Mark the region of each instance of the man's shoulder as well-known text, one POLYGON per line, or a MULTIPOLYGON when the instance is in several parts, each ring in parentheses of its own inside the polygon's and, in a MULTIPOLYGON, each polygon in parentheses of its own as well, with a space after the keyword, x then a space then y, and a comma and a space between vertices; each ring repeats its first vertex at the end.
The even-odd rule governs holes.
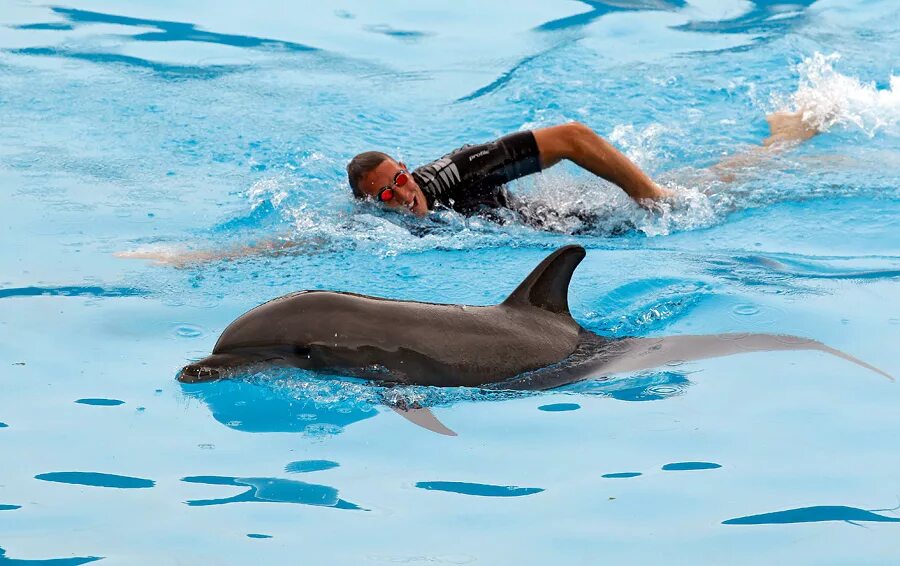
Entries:
POLYGON ((489 154, 496 143, 496 140, 481 144, 465 144, 445 154, 440 158, 425 164, 416 169, 416 171, 425 170, 425 171, 444 168, 451 164, 467 164, 479 157, 489 154))

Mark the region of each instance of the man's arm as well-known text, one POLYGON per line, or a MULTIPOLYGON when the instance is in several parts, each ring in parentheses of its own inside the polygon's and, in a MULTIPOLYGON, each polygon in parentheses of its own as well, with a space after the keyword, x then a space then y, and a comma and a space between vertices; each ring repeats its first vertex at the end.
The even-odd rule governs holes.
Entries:
POLYGON ((113 255, 120 258, 149 260, 156 264, 173 266, 177 268, 181 268, 223 260, 237 260, 245 257, 266 255, 271 256, 276 256, 284 254, 296 247, 306 244, 308 242, 295 241, 285 238, 275 238, 248 245, 242 245, 231 248, 221 249, 196 250, 186 249, 156 250, 138 250, 117 252, 113 255))
POLYGON ((596 175, 622 188, 629 196, 640 204, 645 199, 660 199, 672 193, 657 185, 635 164, 609 143, 584 124, 572 122, 566 124, 535 130, 534 134, 537 144, 543 169, 551 167, 563 159, 569 160, 596 175))
POLYGON ((741 170, 749 169, 762 164, 786 150, 790 149, 818 134, 820 130, 804 119, 805 110, 801 109, 795 112, 776 112, 766 116, 771 135, 762 141, 762 145, 732 155, 711 166, 708 170, 714 173, 719 181, 728 183, 734 181, 741 170))

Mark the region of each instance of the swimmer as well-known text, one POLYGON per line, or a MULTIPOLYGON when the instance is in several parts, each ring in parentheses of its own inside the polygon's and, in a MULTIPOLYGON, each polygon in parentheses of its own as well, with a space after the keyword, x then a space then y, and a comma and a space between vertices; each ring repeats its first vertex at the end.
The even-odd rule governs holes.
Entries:
MULTIPOLYGON (((485 144, 462 146, 439 159, 410 171, 406 165, 379 151, 368 151, 355 156, 347 166, 348 181, 355 198, 376 200, 391 209, 409 212, 421 217, 438 208, 447 208, 468 216, 499 208, 516 209, 526 222, 532 219, 527 209, 507 191, 505 183, 552 167, 565 159, 617 186, 640 205, 650 208, 654 201, 670 196, 672 192, 659 186, 632 161, 588 127, 578 122, 511 134, 485 144)), ((815 135, 819 131, 804 120, 803 111, 795 112, 777 112, 766 117, 771 133, 760 146, 725 159, 708 169, 722 182, 734 181, 736 169, 751 167, 780 151, 815 135)))
POLYGON ((511 207, 511 198, 505 186, 508 182, 549 168, 566 159, 623 189, 637 204, 646 205, 671 193, 655 183, 632 161, 584 124, 572 122, 566 124, 511 134, 488 143, 464 146, 412 171, 403 163, 382 152, 370 151, 355 156, 347 166, 348 181, 355 198, 375 200, 392 209, 408 212, 420 217, 439 207, 451 209, 465 215, 473 215, 485 210, 511 207))
MULTIPOLYGON (((640 205, 648 207, 672 194, 670 190, 661 187, 628 158, 587 126, 573 122, 534 130, 517 132, 480 145, 465 145, 437 160, 410 171, 406 164, 378 151, 369 151, 355 156, 347 166, 348 181, 355 198, 362 200, 373 200, 390 209, 422 217, 439 208, 451 209, 468 216, 479 214, 493 220, 492 210, 508 209, 516 213, 521 221, 541 229, 544 223, 541 215, 530 213, 527 204, 508 192, 506 183, 549 168, 566 159, 619 187, 640 205)), ((795 112, 777 112, 766 117, 771 134, 758 146, 726 158, 702 171, 721 183, 732 183, 741 171, 747 171, 818 133, 818 129, 810 125, 803 110, 795 112)), ((285 237, 225 250, 139 250, 116 253, 118 257, 150 260, 178 267, 255 255, 279 255, 308 247, 308 243, 285 237)), ((581 220, 591 224, 591 218, 577 216, 581 220)))

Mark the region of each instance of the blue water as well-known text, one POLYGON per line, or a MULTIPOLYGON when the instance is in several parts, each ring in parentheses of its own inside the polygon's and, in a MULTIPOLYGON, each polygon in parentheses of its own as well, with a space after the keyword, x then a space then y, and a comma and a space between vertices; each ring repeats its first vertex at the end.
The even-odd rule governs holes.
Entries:
POLYGON ((571 283, 570 308, 582 326, 612 336, 771 331, 817 339, 900 377, 900 78, 900 12, 893 1, 548 1, 427 4, 394 0, 383 2, 210 4, 84 2, 56 5, 0 0, 0 380, 0 563, 396 563, 894 563, 900 555, 898 529, 900 386, 844 361, 813 352, 758 353, 680 364, 535 394, 413 388, 390 393, 425 403, 458 437, 440 436, 415 426, 381 404, 386 392, 358 381, 275 370, 229 382, 181 387, 173 377, 187 361, 207 355, 229 321, 262 301, 300 289, 332 289, 431 302, 489 304, 502 300, 549 250, 573 242, 589 250, 571 283), (614 188, 571 166, 560 166, 510 188, 559 211, 586 210, 602 216, 594 226, 562 218, 545 231, 444 214, 416 221, 352 202, 343 167, 359 150, 382 149, 415 166, 461 145, 570 120, 584 121, 678 194, 659 211, 641 210, 614 188), (712 180, 703 168, 760 144, 769 111, 805 107, 825 132, 796 148, 747 167, 727 186, 712 180))

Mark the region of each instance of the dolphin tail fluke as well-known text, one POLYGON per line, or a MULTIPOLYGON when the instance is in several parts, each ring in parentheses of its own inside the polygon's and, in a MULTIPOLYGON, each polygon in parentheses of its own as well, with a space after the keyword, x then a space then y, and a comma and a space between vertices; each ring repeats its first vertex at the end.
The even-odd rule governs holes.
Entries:
POLYGON ((849 354, 816 341, 812 341, 817 347, 809 348, 828 353, 879 374, 891 381, 895 381, 894 377, 877 367, 872 365, 849 354))
POLYGON ((719 334, 717 335, 690 335, 655 338, 629 338, 621 341, 627 345, 627 351, 603 368, 610 373, 648 369, 680 361, 688 361, 726 356, 744 353, 768 351, 789 351, 812 350, 824 352, 838 357, 879 374, 894 382, 893 377, 884 371, 849 354, 814 340, 788 335, 758 334, 719 334))

